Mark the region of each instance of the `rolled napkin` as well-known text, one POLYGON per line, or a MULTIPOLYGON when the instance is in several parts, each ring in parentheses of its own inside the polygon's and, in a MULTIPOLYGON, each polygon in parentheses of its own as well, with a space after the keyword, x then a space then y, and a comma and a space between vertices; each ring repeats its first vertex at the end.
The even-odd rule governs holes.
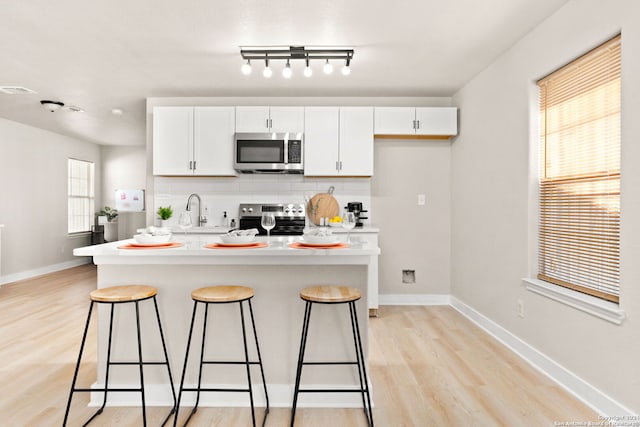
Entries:
POLYGON ((250 229, 242 230, 239 229, 233 230, 227 233, 227 235, 232 236, 254 236, 258 234, 260 234, 259 233, 258 229, 254 228, 250 229))

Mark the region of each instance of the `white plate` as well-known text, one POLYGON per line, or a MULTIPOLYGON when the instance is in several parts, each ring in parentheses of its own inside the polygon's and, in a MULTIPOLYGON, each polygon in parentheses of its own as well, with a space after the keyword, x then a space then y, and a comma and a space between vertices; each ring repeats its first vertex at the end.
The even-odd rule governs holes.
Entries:
POLYGON ((336 236, 332 235, 327 235, 321 236, 308 234, 302 236, 303 242, 313 244, 333 244, 338 242, 336 236))
POLYGON ((171 238, 171 234, 161 235, 154 235, 138 234, 133 236, 136 244, 153 245, 163 244, 168 243, 171 238))
POLYGON ((130 243, 131 246, 144 247, 153 247, 168 246, 173 244, 174 242, 153 243, 143 243, 134 242, 130 243))
POLYGON ((257 245, 260 242, 254 241, 253 242, 241 243, 228 243, 224 242, 216 243, 216 245, 221 246, 227 246, 231 247, 236 246, 246 246, 248 247, 257 245))
POLYGON ((338 245, 343 242, 337 241, 316 242, 312 242, 303 239, 303 240, 299 242, 301 245, 313 247, 318 246, 334 246, 338 245))

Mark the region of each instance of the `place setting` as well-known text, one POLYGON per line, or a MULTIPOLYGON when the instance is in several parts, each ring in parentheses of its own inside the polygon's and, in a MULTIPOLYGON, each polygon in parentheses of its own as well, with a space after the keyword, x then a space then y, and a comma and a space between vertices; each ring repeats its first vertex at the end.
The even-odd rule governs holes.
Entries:
POLYGON ((326 227, 322 227, 306 230, 302 237, 301 241, 291 243, 288 247, 295 249, 342 249, 350 247, 350 232, 355 226, 356 221, 352 212, 346 212, 342 218, 342 227, 347 230, 347 238, 346 242, 341 241, 334 235, 330 229, 326 227))
POLYGON ((220 236, 221 242, 217 242, 205 245, 204 247, 208 249, 250 249, 267 247, 268 243, 256 241, 256 237, 260 231, 254 228, 253 229, 243 230, 234 230, 220 236))
POLYGON ((133 236, 133 242, 130 242, 124 245, 118 246, 118 249, 140 250, 143 249, 164 249, 182 247, 184 244, 180 242, 171 241, 172 234, 167 228, 151 226, 143 229, 136 230, 140 233, 133 236))

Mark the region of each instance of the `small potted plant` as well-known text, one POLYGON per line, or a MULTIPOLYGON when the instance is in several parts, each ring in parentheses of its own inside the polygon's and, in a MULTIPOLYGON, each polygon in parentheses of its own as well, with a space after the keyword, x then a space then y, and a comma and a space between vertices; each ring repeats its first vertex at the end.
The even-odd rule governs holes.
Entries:
POLYGON ((98 216, 106 218, 106 222, 103 223, 104 227, 104 237, 105 241, 110 242, 118 240, 118 224, 116 220, 118 216, 118 210, 105 205, 104 209, 99 212, 98 216))
POLYGON ((166 207, 160 206, 157 211, 157 215, 161 220, 161 226, 165 227, 166 226, 167 226, 166 222, 172 217, 173 213, 171 206, 166 207))

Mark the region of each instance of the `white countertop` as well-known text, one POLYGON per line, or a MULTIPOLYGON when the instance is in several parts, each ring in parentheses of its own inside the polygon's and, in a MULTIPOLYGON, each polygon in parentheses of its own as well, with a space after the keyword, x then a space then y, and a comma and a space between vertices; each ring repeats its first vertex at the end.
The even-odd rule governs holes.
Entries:
MULTIPOLYGON (((288 244, 302 240, 300 236, 271 236, 269 247, 238 249, 208 249, 204 245, 222 242, 218 236, 208 234, 194 235, 186 235, 175 234, 171 240, 184 243, 182 247, 145 249, 120 249, 120 247, 134 241, 131 239, 74 249, 73 253, 77 256, 92 256, 96 265, 105 264, 261 264, 289 265, 294 264, 368 264, 371 257, 377 257, 380 253, 380 248, 364 239, 352 234, 350 247, 331 249, 303 249, 291 248, 288 244)), ((257 237, 257 241, 267 241, 266 236, 257 237)), ((346 236, 340 236, 338 240, 346 240, 346 236)))

